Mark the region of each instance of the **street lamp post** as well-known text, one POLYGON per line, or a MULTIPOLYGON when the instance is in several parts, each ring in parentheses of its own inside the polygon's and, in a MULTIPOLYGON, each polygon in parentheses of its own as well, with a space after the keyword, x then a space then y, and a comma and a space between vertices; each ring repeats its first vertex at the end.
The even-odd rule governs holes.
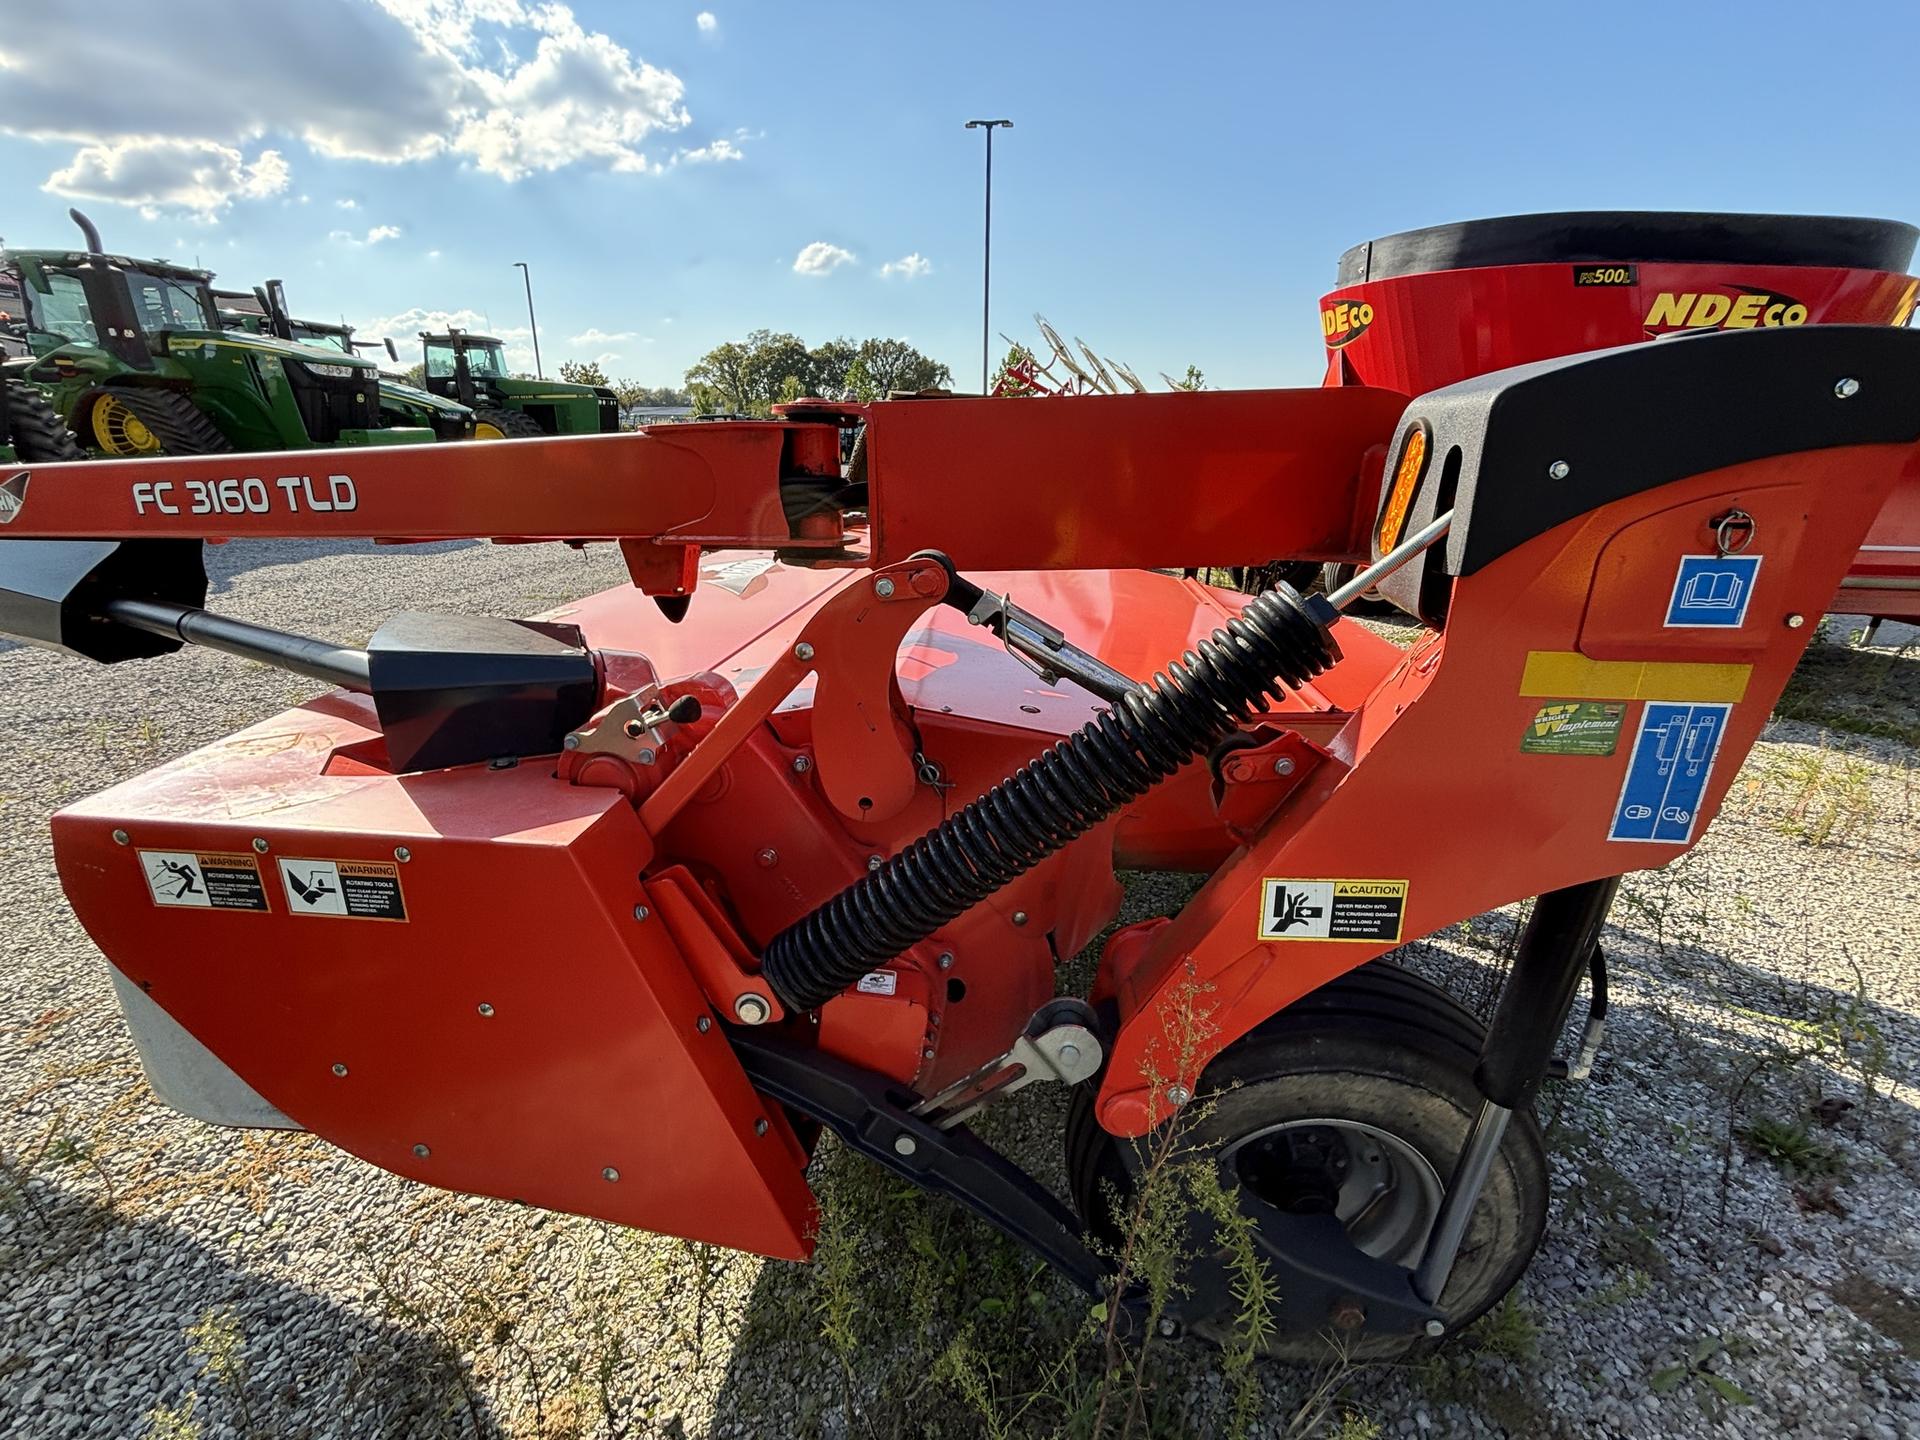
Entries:
POLYGON ((990 371, 990 291, 991 221, 992 141, 995 128, 1012 128, 1013 121, 1006 119, 976 119, 966 122, 966 129, 984 129, 986 138, 985 200, 985 226, 983 259, 982 395, 987 394, 990 371))
POLYGON ((530 279, 530 271, 526 262, 514 262, 514 265, 522 270, 525 283, 529 320, 536 362, 536 373, 538 378, 544 379, 544 372, 541 362, 537 328, 530 279))

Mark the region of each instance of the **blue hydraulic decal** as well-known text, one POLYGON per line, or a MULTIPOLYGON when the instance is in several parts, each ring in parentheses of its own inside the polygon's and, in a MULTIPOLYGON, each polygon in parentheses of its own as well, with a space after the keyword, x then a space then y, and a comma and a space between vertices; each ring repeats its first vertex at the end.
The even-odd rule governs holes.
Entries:
POLYGON ((1727 723, 1731 705, 1648 702, 1645 707, 1608 836, 1608 840, 1682 845, 1692 839, 1698 812, 1727 723))
POLYGON ((1667 628, 1740 628, 1744 623, 1762 556, 1741 554, 1681 557, 1664 623, 1667 628))

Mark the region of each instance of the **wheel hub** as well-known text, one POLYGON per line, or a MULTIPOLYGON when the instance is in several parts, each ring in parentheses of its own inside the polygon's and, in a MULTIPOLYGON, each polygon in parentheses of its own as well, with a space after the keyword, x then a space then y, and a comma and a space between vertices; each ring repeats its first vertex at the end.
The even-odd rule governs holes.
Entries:
POLYGON ((1222 1150, 1220 1161, 1228 1174, 1274 1208, 1293 1215, 1332 1215, 1339 1220, 1353 1244, 1370 1257, 1409 1266, 1420 1257, 1444 1192, 1438 1176, 1424 1156, 1406 1141, 1382 1129, 1356 1121, 1318 1118, 1283 1123, 1252 1133, 1222 1150))

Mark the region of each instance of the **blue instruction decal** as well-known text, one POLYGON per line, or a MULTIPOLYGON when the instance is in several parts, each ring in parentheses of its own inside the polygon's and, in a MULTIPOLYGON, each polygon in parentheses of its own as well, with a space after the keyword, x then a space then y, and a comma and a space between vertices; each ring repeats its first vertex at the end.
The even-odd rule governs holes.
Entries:
POLYGON ((1643 713, 1608 836, 1608 840, 1665 844, 1690 842, 1696 818, 1728 720, 1731 705, 1648 702, 1643 713))
POLYGON ((1757 555, 1682 556, 1664 622, 1666 628, 1739 628, 1744 624, 1761 558, 1757 555))

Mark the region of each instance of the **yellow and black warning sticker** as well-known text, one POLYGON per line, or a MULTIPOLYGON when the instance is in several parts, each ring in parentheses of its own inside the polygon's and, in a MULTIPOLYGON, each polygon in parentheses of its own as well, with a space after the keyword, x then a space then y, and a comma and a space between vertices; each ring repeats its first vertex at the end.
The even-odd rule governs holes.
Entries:
POLYGON ((1632 264, 1586 264, 1573 266, 1573 283, 1578 287, 1592 287, 1596 286, 1619 287, 1632 286, 1637 283, 1636 268, 1632 264))
POLYGON ((408 920, 397 864, 391 862, 280 858, 277 863, 291 914, 401 921, 408 920))
POLYGON ((1263 881, 1259 933, 1260 940, 1307 940, 1397 943, 1401 936, 1409 884, 1406 879, 1311 879, 1267 878, 1263 881))
POLYGON ((137 852, 154 905, 165 907, 236 910, 263 912, 269 910, 257 856, 247 853, 182 852, 142 850, 137 852))
POLYGON ((1614 703, 1568 700, 1551 702, 1540 706, 1524 732, 1520 747, 1523 753, 1590 756, 1610 756, 1615 753, 1626 710, 1625 703, 1614 703))

